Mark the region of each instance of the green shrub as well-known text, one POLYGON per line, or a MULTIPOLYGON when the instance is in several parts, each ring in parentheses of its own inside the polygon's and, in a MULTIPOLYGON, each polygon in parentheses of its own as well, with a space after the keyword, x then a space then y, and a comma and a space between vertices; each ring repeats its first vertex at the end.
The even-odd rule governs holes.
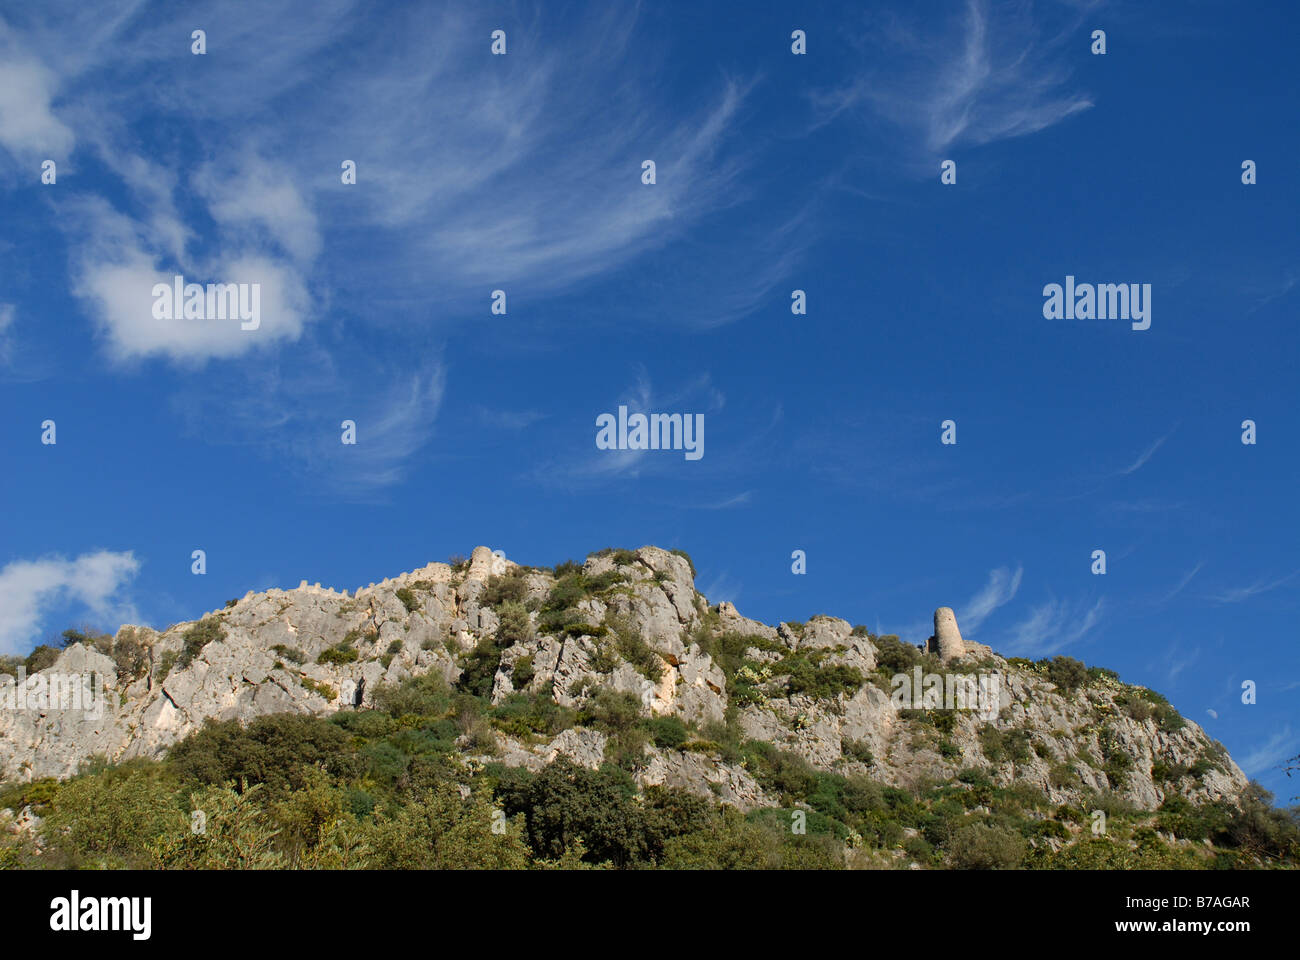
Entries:
POLYGON ((686 560, 689 567, 692 579, 696 579, 697 572, 691 556, 684 550, 673 548, 669 552, 686 560))
POLYGON ((141 638, 140 630, 130 627, 121 629, 119 637, 115 641, 110 638, 112 646, 112 657, 114 661, 119 682, 130 683, 145 676, 150 666, 150 650, 141 638))
POLYGON ((554 736, 574 725, 577 713, 572 709, 561 707, 548 695, 516 691, 490 710, 492 722, 501 730, 516 737, 524 737, 532 734, 554 736))
POLYGON ((956 829, 946 847, 949 860, 957 869, 1012 869, 1020 865, 1025 856, 1027 848, 1025 840, 1017 833, 1003 827, 977 823, 972 823, 956 829))
POLYGON ((535 674, 532 658, 527 655, 519 658, 514 662, 511 673, 512 684, 517 688, 522 688, 528 685, 533 678, 535 674))
POLYGON ((534 632, 529 613, 520 601, 509 599, 502 601, 497 609, 499 621, 497 632, 498 642, 503 648, 519 643, 525 643, 533 638, 534 632))
POLYGON ((416 611, 420 606, 420 602, 413 591, 406 587, 401 587, 394 591, 394 595, 399 599, 408 613, 416 611))
POLYGON ((738 670, 746 661, 746 654, 750 647, 764 652, 784 648, 775 642, 758 635, 748 635, 733 631, 728 631, 716 636, 706 629, 701 629, 691 636, 691 641, 699 646, 702 652, 708 655, 723 672, 730 688, 738 670))
POLYGON ((874 764, 874 757, 869 745, 865 741, 841 740, 841 754, 850 760, 870 765, 874 764))
POLYGON ((664 662, 642 637, 634 622, 624 617, 607 615, 606 622, 614 634, 616 646, 620 656, 645 677, 656 682, 663 678, 664 662))
POLYGON ((1172 706, 1164 696, 1152 690, 1142 688, 1137 691, 1141 698, 1151 704, 1152 713, 1159 728, 1164 732, 1171 733, 1181 730, 1185 725, 1185 721, 1172 706))
POLYGON ((1034 835, 1038 837, 1068 840, 1071 836, 1070 830, 1058 821, 1049 819, 1040 821, 1034 825, 1034 835))
POLYGON ((1058 687, 1062 693, 1071 693, 1087 683, 1088 677, 1087 669, 1081 661, 1067 656, 1057 656, 1047 660, 1039 661, 1039 665, 1045 668, 1047 679, 1058 687))
POLYGON ((332 701, 338 697, 338 691, 334 688, 326 683, 316 681, 305 675, 300 675, 299 680, 303 687, 317 694, 328 701, 332 701))
POLYGON ((1127 716, 1136 721, 1143 722, 1151 718, 1154 713, 1154 709, 1151 703, 1135 691, 1127 691, 1119 701, 1120 705, 1127 716))
POLYGON ((461 675, 456 681, 456 686, 470 695, 484 699, 490 698, 496 672, 500 664, 501 650, 491 638, 483 637, 476 644, 474 648, 460 657, 461 675))
POLYGON ((650 859, 652 834, 642 807, 632 801, 633 786, 625 774, 606 768, 593 771, 560 757, 531 779, 501 784, 496 795, 508 816, 522 815, 525 823, 524 836, 535 857, 558 860, 580 841, 584 850, 583 861, 593 863, 609 862, 620 867, 645 862, 650 859))
POLYGON ((146 868, 156 866, 153 847, 165 837, 188 829, 187 817, 175 800, 175 779, 167 769, 151 761, 138 760, 77 777, 62 785, 40 828, 48 848, 41 859, 81 868, 146 868))
POLYGON ((1104 681, 1119 682, 1119 674, 1113 670, 1101 667, 1087 667, 1088 680, 1093 682, 1104 681))
POLYGON ((505 573, 491 576, 479 598, 480 604, 494 608, 506 601, 522 604, 529 594, 523 568, 515 567, 505 573))
POLYGON ((183 669, 189 665, 208 643, 225 638, 226 634, 219 618, 215 616, 210 616, 199 621, 183 634, 183 648, 179 656, 178 663, 183 669))
POLYGON ((1077 779, 1074 769, 1070 764, 1063 762, 1057 762, 1050 765, 1048 777, 1050 785, 1057 788, 1064 788, 1072 785, 1077 779))
POLYGON ((922 655, 916 646, 901 642, 896 635, 885 635, 874 638, 873 643, 877 650, 877 670, 888 677, 905 673, 910 673, 913 667, 920 662, 922 655))
POLYGON ((690 731, 682 720, 675 715, 656 717, 647 722, 651 739, 656 746, 665 749, 680 749, 689 739, 690 731))
POLYGON ((114 637, 110 634, 87 627, 82 630, 69 628, 62 632, 63 644, 65 648, 74 644, 81 644, 89 646, 106 655, 111 655, 114 643, 114 637))
POLYGON ((394 718, 407 716, 428 717, 443 717, 452 707, 452 694, 445 681, 439 674, 430 672, 417 677, 408 677, 395 684, 387 683, 377 685, 372 696, 373 708, 394 718))
POLYGON ((359 657, 358 652, 346 639, 323 650, 316 658, 317 664, 326 664, 341 665, 357 661, 359 657))
POLYGON ((301 649, 280 644, 275 644, 270 649, 284 659, 297 665, 303 664, 306 660, 306 655, 301 649))
POLYGON ((1020 763, 1027 762, 1031 756, 1031 735, 1025 729, 1001 730, 991 724, 985 724, 980 731, 981 746, 987 758, 992 762, 996 763, 1008 760, 1020 763))
POLYGON ((59 651, 48 645, 39 645, 28 655, 24 662, 25 669, 28 675, 47 669, 53 665, 58 658, 59 651))
POLYGON ((612 557, 615 564, 620 566, 629 565, 636 561, 636 555, 634 551, 625 549, 605 548, 596 552, 593 556, 598 557, 612 557))
POLYGON ((177 661, 179 656, 177 651, 171 650, 166 650, 159 657, 155 671, 155 675, 159 681, 165 680, 173 668, 177 661))
POLYGON ((306 785, 308 772, 317 768, 336 769, 347 753, 348 736, 341 728, 325 719, 297 714, 275 714, 255 718, 245 727, 237 720, 220 722, 209 719, 201 730, 172 746, 167 759, 182 780, 215 785, 233 781, 241 792, 252 784, 265 783, 275 791, 300 789, 306 785))
POLYGON ((785 692, 790 696, 803 694, 817 699, 832 699, 843 693, 851 696, 861 687, 865 680, 857 668, 841 664, 826 666, 821 665, 827 651, 815 650, 790 654, 771 667, 773 675, 786 677, 785 692))

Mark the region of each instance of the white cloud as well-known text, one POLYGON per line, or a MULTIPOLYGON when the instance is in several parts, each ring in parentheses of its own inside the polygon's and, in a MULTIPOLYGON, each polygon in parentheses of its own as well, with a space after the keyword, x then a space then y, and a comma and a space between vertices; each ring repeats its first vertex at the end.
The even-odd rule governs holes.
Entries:
POLYGON ((114 629, 122 622, 137 619, 132 603, 122 595, 123 588, 136 574, 140 565, 132 552, 102 551, 83 554, 72 561, 57 557, 31 561, 13 561, 0 570, 0 652, 11 654, 20 651, 33 640, 48 609, 62 601, 83 605, 106 627, 114 629))
MULTIPOLYGON (((608 270, 641 252, 666 245, 692 222, 739 199, 744 153, 725 154, 749 87, 727 80, 686 116, 658 100, 652 76, 630 76, 620 55, 632 45, 637 12, 619 9, 557 26, 540 16, 516 42, 527 45, 517 56, 487 56, 480 20, 453 7, 398 9, 384 31, 348 25, 358 5, 337 0, 311 9, 272 6, 234 13, 207 11, 209 37, 221 37, 222 70, 185 55, 185 69, 169 68, 170 83, 153 82, 177 36, 189 37, 192 15, 165 13, 145 24, 124 14, 91 30, 30 25, 22 40, 67 90, 68 116, 79 138, 123 182, 133 243, 121 247, 125 230, 101 217, 68 230, 80 271, 73 277, 109 334, 115 358, 160 354, 181 360, 233 356, 280 337, 238 340, 162 331, 137 318, 135 284, 144 270, 183 266, 212 275, 239 257, 285 257, 302 276, 288 277, 288 264, 278 263, 284 287, 299 286, 322 250, 322 228, 342 240, 331 247, 349 257, 348 239, 364 235, 366 255, 349 264, 354 284, 378 290, 391 302, 428 303, 432 277, 439 305, 461 308, 487 284, 526 284, 534 296, 608 270), (232 157, 193 165, 178 151, 142 148, 137 124, 174 123, 201 156, 232 157), (343 158, 359 165, 355 188, 338 182, 343 158), (206 258, 185 254, 197 237, 222 249, 206 258), (643 159, 656 160, 657 184, 641 185, 643 159), (350 28, 353 46, 347 55, 326 48, 350 28), (551 29, 563 32, 563 43, 548 42, 551 29)), ((80 16, 76 5, 55 3, 65 22, 80 16)), ((642 45, 635 60, 653 71, 653 52, 642 45)), ((295 337, 300 315, 279 328, 287 340, 295 337)))
MULTIPOLYGON (((203 8, 210 56, 188 54, 194 13, 157 8, 144 18, 130 0, 90 12, 71 0, 47 0, 41 16, 5 15, 22 63, 27 121, 9 132, 26 143, 30 127, 53 133, 94 173, 47 197, 68 240, 70 280, 112 362, 125 365, 153 357, 186 367, 222 360, 208 371, 210 393, 235 394, 237 382, 272 381, 267 397, 237 397, 222 407, 188 395, 174 398, 203 437, 224 434, 231 419, 245 429, 239 441, 302 457, 298 466, 330 464, 327 483, 356 492, 389 485, 429 435, 442 390, 442 377, 410 345, 413 334, 430 351, 447 329, 479 311, 487 290, 500 286, 539 298, 615 270, 648 251, 669 254, 690 225, 745 198, 754 141, 736 138, 750 87, 744 79, 721 78, 686 111, 664 97, 656 41, 637 32, 638 10, 615 6, 575 21, 540 6, 520 10, 508 57, 491 57, 480 16, 454 6, 400 5, 379 29, 357 0, 203 8), (158 321, 152 317, 152 288, 179 273, 194 283, 261 283, 263 324, 257 332, 216 321, 158 321), (331 399, 366 421, 366 457, 344 458, 322 448, 323 394, 289 366, 348 376, 362 363, 390 390, 331 399), (311 425, 313 439, 288 441, 270 434, 284 424, 311 425), (657 161, 657 184, 641 185, 641 162, 657 161), (344 159, 357 162, 357 185, 339 182, 344 159), (399 328, 407 350, 385 350, 399 328), (393 419, 415 409, 409 426, 393 419)), ((762 268, 732 250, 730 259, 752 276, 762 268)))
POLYGON ((160 251, 149 249, 140 237, 141 226, 94 200, 82 207, 87 243, 81 250, 74 271, 73 291, 91 305, 111 357, 118 362, 160 355, 181 363, 195 363, 211 358, 232 358, 276 342, 298 339, 310 311, 310 300, 301 274, 288 263, 257 252, 233 252, 205 265, 194 261, 179 267, 187 283, 257 283, 260 288, 260 327, 255 330, 242 330, 239 319, 158 319, 153 312, 155 284, 172 285, 175 271, 162 268, 160 251))
POLYGON ((51 104, 58 87, 58 76, 39 61, 23 52, 20 40, 0 22, 0 145, 22 163, 28 163, 35 159, 54 159, 60 162, 69 154, 74 142, 72 131, 53 114, 51 104))
POLYGON ((210 214, 230 232, 241 229, 261 234, 282 249, 298 264, 309 265, 322 249, 316 216, 295 183, 291 172, 254 155, 247 155, 236 164, 223 169, 212 163, 200 168, 194 178, 194 187, 207 201, 210 214))

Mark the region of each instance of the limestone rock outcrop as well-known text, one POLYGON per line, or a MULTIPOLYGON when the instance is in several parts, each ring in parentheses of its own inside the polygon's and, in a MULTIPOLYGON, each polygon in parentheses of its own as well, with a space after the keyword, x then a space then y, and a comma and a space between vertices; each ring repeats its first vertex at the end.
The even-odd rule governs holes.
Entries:
MULTIPOLYGON (((456 684, 481 650, 491 650, 497 666, 480 690, 498 708, 520 696, 545 698, 576 717, 603 690, 628 698, 648 721, 677 717, 688 734, 676 745, 646 744, 634 767, 637 784, 679 786, 747 809, 775 802, 734 751, 735 736, 766 742, 797 755, 816 769, 867 776, 893 786, 953 778, 963 769, 983 770, 994 783, 1033 782, 1056 803, 1074 802, 1091 789, 1112 790, 1143 809, 1155 809, 1170 792, 1198 801, 1234 797, 1247 781, 1225 750, 1191 721, 1167 722, 1133 706, 1143 690, 1103 677, 1071 691, 1061 690, 1033 665, 1007 661, 982 644, 964 641, 951 607, 939 607, 925 651, 879 637, 832 616, 772 626, 744 617, 731 602, 711 607, 696 590, 691 562, 678 553, 653 547, 594 554, 570 580, 569 610, 556 612, 556 571, 521 567, 486 547, 477 547, 466 565, 431 564, 349 593, 302 582, 297 589, 251 593, 219 610, 163 630, 123 626, 115 642, 137 644, 148 656, 140 670, 80 644, 66 648, 50 668, 0 690, 20 708, 0 710, 0 781, 70 776, 92 756, 114 761, 159 755, 211 719, 240 721, 284 711, 322 715, 369 707, 381 686, 432 673, 456 684), (900 652, 918 661, 911 669, 979 679, 995 698, 989 710, 958 709, 942 728, 893 696, 900 652), (75 705, 40 701, 55 676, 92 677, 103 686, 97 699, 75 705), (527 612, 527 623, 499 600, 505 583, 527 612), (1122 768, 1106 761, 1118 752, 1130 759, 1122 768)), ((496 733, 494 761, 536 769, 560 755, 593 767, 605 761, 611 738, 580 723, 548 738, 496 733)))

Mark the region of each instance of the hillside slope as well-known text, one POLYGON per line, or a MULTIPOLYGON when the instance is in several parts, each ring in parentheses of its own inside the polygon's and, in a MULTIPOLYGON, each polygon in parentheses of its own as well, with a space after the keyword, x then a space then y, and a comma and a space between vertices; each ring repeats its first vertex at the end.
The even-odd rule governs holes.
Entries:
POLYGON ((480 546, 465 564, 435 563, 349 594, 312 586, 250 594, 203 618, 162 631, 124 625, 111 643, 70 645, 43 674, 101 674, 108 688, 101 710, 9 710, 0 712, 0 780, 67 777, 92 756, 113 762, 160 755, 211 719, 232 720, 285 712, 324 715, 371 705, 376 689, 431 672, 500 706, 538 702, 579 711, 612 692, 630 695, 645 717, 680 718, 682 734, 629 746, 594 723, 554 731, 543 723, 497 723, 490 733, 462 744, 466 756, 537 770, 559 755, 591 768, 610 758, 628 768, 639 786, 670 785, 747 810, 777 803, 724 741, 738 736, 771 744, 819 769, 905 787, 983 775, 995 785, 1030 784, 1061 805, 1107 789, 1142 810, 1153 810, 1174 793, 1196 803, 1235 798, 1248 781, 1223 748, 1154 693, 1064 658, 1051 664, 1006 659, 979 645, 963 642, 947 608, 926 653, 893 637, 876 637, 833 616, 771 626, 744 618, 730 603, 711 607, 696 590, 688 557, 654 547, 594 554, 582 565, 552 570, 520 568, 480 546), (901 709, 893 697, 899 676, 970 676, 996 688, 994 709, 901 709))

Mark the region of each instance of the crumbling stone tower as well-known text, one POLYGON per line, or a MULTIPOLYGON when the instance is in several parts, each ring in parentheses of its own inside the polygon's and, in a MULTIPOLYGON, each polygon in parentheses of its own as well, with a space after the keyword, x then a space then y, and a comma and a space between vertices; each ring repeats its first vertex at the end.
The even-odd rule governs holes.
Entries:
POLYGON ((934 634, 927 643, 927 651, 938 653, 941 662, 945 663, 964 656, 967 652, 965 643, 958 627, 954 611, 948 606, 937 608, 934 614, 934 634))

